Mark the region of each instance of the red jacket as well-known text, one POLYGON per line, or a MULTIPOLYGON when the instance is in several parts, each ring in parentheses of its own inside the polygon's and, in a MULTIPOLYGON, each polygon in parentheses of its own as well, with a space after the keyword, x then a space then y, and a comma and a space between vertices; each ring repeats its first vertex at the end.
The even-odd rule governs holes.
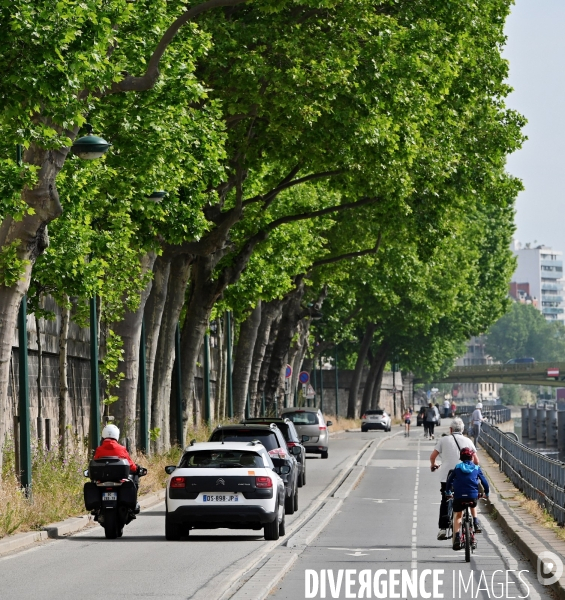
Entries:
POLYGON ((111 438, 106 438, 96 450, 94 455, 94 459, 97 459, 110 456, 114 456, 127 459, 130 465, 130 472, 136 472, 137 468, 136 464, 132 460, 126 448, 118 443, 117 441, 111 438))

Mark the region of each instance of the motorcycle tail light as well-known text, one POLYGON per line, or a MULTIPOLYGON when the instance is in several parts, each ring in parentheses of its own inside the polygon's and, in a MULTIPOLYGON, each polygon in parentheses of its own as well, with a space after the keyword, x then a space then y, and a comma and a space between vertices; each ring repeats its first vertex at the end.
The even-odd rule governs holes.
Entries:
POLYGON ((272 480, 270 477, 262 476, 258 476, 255 478, 256 488, 272 488, 273 484, 272 485, 272 480))
POLYGON ((176 489, 181 488, 185 488, 186 486, 186 482, 184 477, 173 477, 170 484, 170 488, 174 488, 176 489))

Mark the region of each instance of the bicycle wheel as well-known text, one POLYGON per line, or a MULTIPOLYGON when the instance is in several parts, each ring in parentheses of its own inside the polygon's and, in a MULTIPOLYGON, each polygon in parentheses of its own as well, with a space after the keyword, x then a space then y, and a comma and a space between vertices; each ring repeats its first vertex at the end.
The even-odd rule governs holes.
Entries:
POLYGON ((467 515, 464 522, 464 527, 465 549, 465 561, 470 563, 471 555, 471 538, 469 522, 467 515))

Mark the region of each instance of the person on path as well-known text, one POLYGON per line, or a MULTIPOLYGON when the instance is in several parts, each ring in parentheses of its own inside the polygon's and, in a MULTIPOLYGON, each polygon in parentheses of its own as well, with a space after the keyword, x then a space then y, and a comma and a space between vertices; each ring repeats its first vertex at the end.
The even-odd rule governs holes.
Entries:
MULTIPOLYGON (((448 500, 446 497, 446 482, 450 471, 453 470, 460 460, 460 453, 463 448, 469 448, 474 451, 477 450, 471 440, 463 435, 464 424, 461 418, 454 418, 450 424, 450 434, 440 437, 435 447, 430 456, 431 470, 433 473, 439 469, 440 481, 441 500, 439 512, 439 532, 437 536, 438 540, 447 540, 447 531, 450 526, 448 512, 448 500), (441 464, 435 463, 439 456, 441 460, 441 464)), ((477 454, 473 454, 473 462, 478 465, 479 461, 477 454)), ((473 509, 475 512, 473 516, 476 517, 476 509, 473 509)))
POLYGON ((480 436, 482 422, 486 420, 482 415, 482 409, 483 405, 479 402, 476 407, 471 417, 472 434, 473 436, 475 446, 476 446, 480 436))
POLYGON ((454 400, 452 400, 451 407, 451 417, 454 418, 455 418, 456 414, 456 410, 457 408, 456 404, 454 400))
POLYGON ((461 549, 461 539, 460 532, 462 516, 465 504, 472 502, 471 507, 471 512, 473 515, 473 528, 475 533, 481 533, 481 529, 476 514, 476 508, 479 495, 479 480, 483 487, 485 496, 488 499, 489 491, 489 484, 480 467, 473 462, 473 457, 477 455, 471 448, 463 448, 460 453, 460 461, 449 475, 446 484, 446 495, 453 495, 453 512, 454 516, 453 531, 453 550, 457 550, 461 549))
POLYGON ((407 408, 403 416, 403 418, 405 425, 405 437, 409 436, 410 432, 411 417, 411 413, 409 408, 407 408))
POLYGON ((444 403, 443 404, 443 409, 444 415, 443 415, 446 420, 449 416, 450 408, 450 403, 448 399, 445 399, 444 403))
POLYGON ((429 434, 429 439, 434 439, 434 428, 438 421, 440 417, 438 409, 430 402, 426 410, 425 415, 425 425, 427 425, 427 433, 426 438, 429 434))

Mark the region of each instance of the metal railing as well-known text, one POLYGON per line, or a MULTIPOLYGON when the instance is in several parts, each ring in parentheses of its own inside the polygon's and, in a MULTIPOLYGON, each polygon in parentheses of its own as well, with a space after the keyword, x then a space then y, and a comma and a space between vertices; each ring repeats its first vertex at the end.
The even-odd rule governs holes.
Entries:
MULTIPOLYGON (((490 424, 500 424, 511 420, 511 409, 503 406, 504 405, 495 405, 493 406, 486 406, 481 410, 483 417, 487 418, 490 424)), ((470 417, 475 409, 473 405, 472 407, 462 407, 456 411, 456 416, 463 418, 470 417)))
POLYGON ((499 470, 505 474, 510 480, 525 496, 538 502, 562 526, 565 522, 565 463, 550 458, 536 451, 513 439, 497 427, 484 423, 481 428, 480 442, 482 446, 499 466, 499 470))

